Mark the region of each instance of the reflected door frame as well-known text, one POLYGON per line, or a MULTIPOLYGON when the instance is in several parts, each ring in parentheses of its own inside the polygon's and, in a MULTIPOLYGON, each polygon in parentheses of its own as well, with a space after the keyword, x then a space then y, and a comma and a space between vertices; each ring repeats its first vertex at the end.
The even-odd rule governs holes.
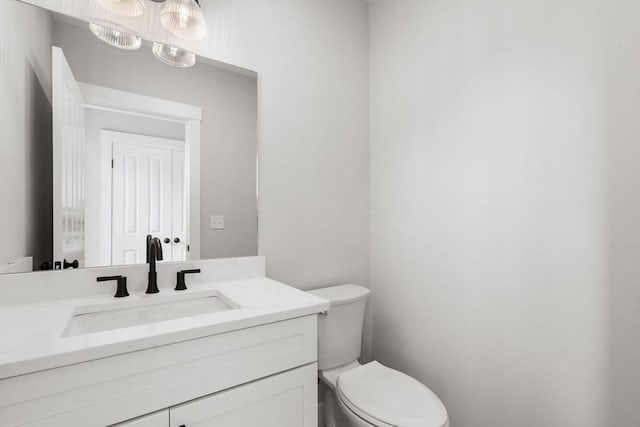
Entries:
POLYGON ((181 140, 116 131, 103 130, 100 131, 101 143, 101 164, 113 160, 110 170, 100 169, 100 194, 112 197, 101 197, 100 203, 99 240, 100 265, 118 265, 144 263, 145 243, 147 234, 160 238, 163 249, 165 261, 182 261, 187 259, 186 242, 186 208, 184 175, 185 143, 181 140), (136 189, 132 193, 126 191, 125 176, 125 158, 135 159, 133 163, 136 189), (125 193, 138 196, 133 209, 127 209, 125 193), (123 260, 121 251, 127 247, 136 260, 123 260), (136 219, 127 222, 125 212, 136 212, 136 219), (152 187, 164 189, 153 197, 152 187), (148 161, 138 162, 140 155, 148 161), (152 212, 156 212, 155 221, 152 212), (157 209, 150 209, 155 204, 157 209), (156 187, 150 184, 156 182, 156 187))
MULTIPOLYGON (((200 134, 202 111, 200 107, 133 93, 85 83, 77 82, 85 98, 85 107, 171 121, 183 124, 185 128, 185 169, 186 207, 187 232, 186 236, 188 248, 187 260, 200 258, 200 134)), ((107 173, 111 174, 111 164, 103 165, 107 173)))

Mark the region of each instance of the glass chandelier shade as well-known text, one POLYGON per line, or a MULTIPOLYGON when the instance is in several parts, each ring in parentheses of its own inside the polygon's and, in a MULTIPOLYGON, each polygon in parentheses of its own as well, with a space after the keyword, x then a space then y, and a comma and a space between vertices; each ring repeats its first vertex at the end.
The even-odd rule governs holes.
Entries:
POLYGON ((200 40, 204 38, 207 31, 205 18, 201 8, 197 0, 167 0, 163 6, 160 13, 160 19, 164 28, 172 34, 184 40, 200 40))
POLYGON ((157 59, 169 65, 177 67, 192 67, 196 62, 196 55, 192 52, 178 47, 166 45, 160 43, 154 42, 152 52, 157 59))
POLYGON ((132 17, 136 17, 140 16, 144 13, 145 5, 144 0, 95 0, 99 5, 110 12, 121 16, 132 17))
POLYGON ((114 28, 99 24, 93 23, 89 23, 89 27, 91 31, 97 38, 110 45, 121 49, 130 50, 135 50, 141 48, 142 41, 140 37, 114 28))

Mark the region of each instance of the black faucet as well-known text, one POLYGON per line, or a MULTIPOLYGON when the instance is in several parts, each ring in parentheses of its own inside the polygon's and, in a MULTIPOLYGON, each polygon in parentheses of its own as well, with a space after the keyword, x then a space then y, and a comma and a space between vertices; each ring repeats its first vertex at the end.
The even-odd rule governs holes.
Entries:
POLYGON ((149 264, 148 285, 146 292, 148 294, 152 294, 160 292, 157 286, 156 259, 160 261, 163 259, 162 248, 162 244, 159 238, 154 238, 150 235, 147 235, 146 240, 147 243, 146 248, 146 260, 149 264))
POLYGON ((116 280, 117 282, 117 290, 114 296, 117 298, 130 296, 127 289, 127 278, 120 275, 116 276, 109 276, 97 277, 97 281, 100 282, 116 280))
POLYGON ((175 290, 178 291, 187 290, 186 284, 185 281, 185 275, 187 274, 200 273, 202 269, 191 269, 187 270, 182 270, 178 272, 177 273, 177 277, 175 290))

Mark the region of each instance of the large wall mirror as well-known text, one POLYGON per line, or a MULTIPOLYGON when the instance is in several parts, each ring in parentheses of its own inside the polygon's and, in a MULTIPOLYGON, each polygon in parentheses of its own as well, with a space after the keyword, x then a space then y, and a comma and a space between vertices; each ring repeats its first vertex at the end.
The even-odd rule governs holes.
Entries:
MULTIPOLYGON (((0 220, 3 243, 0 247, 0 273, 145 263, 148 234, 161 240, 164 261, 257 255, 257 81, 255 73, 227 66, 167 45, 154 48, 152 40, 129 39, 120 22, 108 22, 109 11, 100 16, 100 25, 119 29, 105 36, 130 49, 115 48, 96 37, 105 27, 90 28, 88 19, 78 19, 30 4, 13 0, 0 2, 0 220), (155 58, 154 53, 175 65, 169 65, 155 58)), ((145 13, 153 15, 160 6, 149 0, 140 0, 151 5, 145 13)))

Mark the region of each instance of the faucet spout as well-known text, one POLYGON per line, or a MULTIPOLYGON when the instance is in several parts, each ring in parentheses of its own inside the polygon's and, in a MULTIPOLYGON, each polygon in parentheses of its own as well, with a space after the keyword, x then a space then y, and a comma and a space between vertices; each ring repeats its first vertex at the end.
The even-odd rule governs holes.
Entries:
POLYGON ((146 292, 148 294, 158 293, 157 281, 156 262, 157 260, 161 261, 163 259, 162 244, 159 238, 147 235, 146 239, 147 245, 146 258, 149 265, 148 282, 148 286, 146 292))

